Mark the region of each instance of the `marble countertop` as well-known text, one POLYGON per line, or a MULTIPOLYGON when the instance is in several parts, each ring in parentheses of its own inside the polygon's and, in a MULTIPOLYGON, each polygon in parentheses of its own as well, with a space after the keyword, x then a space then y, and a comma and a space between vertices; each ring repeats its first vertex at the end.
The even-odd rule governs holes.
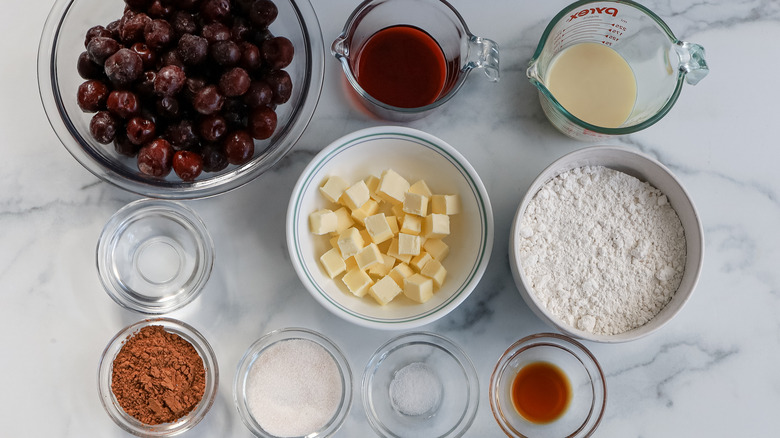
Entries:
MULTIPOLYGON (((614 345, 585 343, 600 361, 608 382, 607 410, 595 437, 768 436, 780 428, 780 372, 780 190, 777 118, 780 24, 780 6, 775 0, 650 1, 642 2, 664 19, 681 39, 704 45, 711 72, 697 87, 685 86, 675 107, 662 121, 640 133, 608 141, 654 156, 676 173, 691 195, 703 221, 706 245, 704 266, 696 292, 677 318, 653 335, 634 342, 614 345)), ((70 156, 49 126, 38 97, 36 66, 37 40, 53 0, 17 3, 13 20, 6 16, 0 35, 0 142, 0 328, 0 435, 10 437, 111 437, 126 436, 105 414, 97 394, 96 375, 100 354, 115 332, 143 317, 118 307, 102 289, 95 267, 95 245, 103 225, 118 208, 139 197, 96 179, 70 156)), ((569 2, 454 1, 473 33, 496 40, 501 48, 501 81, 495 85, 474 74, 457 97, 429 118, 407 124, 443 138, 465 155, 484 180, 495 212, 495 241, 488 270, 474 293, 449 316, 422 328, 450 337, 471 356, 481 379, 480 407, 467 437, 503 436, 491 413, 487 395, 490 374, 498 357, 511 343, 527 335, 550 330, 524 304, 509 273, 507 250, 510 221, 529 184, 544 167, 566 153, 588 145, 557 133, 543 116, 535 90, 525 78, 525 67, 548 20, 569 2)), ((343 93, 342 73, 336 61, 328 56, 322 98, 307 130, 290 154, 273 169, 241 189, 213 198, 186 202, 202 216, 214 239, 218 261, 203 294, 187 307, 169 315, 191 323, 210 340, 220 362, 221 380, 218 397, 208 417, 184 437, 250 437, 233 406, 231 388, 236 366, 245 349, 262 334, 281 327, 301 326, 320 331, 343 347, 358 381, 371 354, 380 344, 400 333, 361 329, 326 312, 304 289, 288 260, 284 229, 287 201, 299 174, 315 153, 331 141, 354 130, 382 124, 350 106, 343 93)), ((313 0, 327 47, 358 0, 313 0)), ((337 437, 372 437, 357 391, 350 415, 337 437)))

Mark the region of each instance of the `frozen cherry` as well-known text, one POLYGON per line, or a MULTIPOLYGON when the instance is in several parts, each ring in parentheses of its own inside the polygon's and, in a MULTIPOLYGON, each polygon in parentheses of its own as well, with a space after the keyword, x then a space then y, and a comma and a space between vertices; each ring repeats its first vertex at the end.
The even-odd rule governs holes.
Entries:
POLYGON ((157 101, 155 107, 159 115, 164 118, 169 119, 177 119, 180 115, 180 106, 178 101, 175 97, 167 96, 157 101))
POLYGON ((142 65, 144 70, 149 70, 153 68, 156 64, 157 59, 156 54, 147 44, 141 42, 137 42, 132 45, 130 49, 139 55, 142 61, 142 65))
POLYGON ((189 11, 194 9, 197 4, 198 4, 199 0, 172 0, 173 3, 180 9, 189 11))
POLYGON ((172 165, 174 172, 184 181, 192 181, 200 175, 203 169, 203 160, 200 154, 191 151, 181 150, 174 153, 172 165))
POLYGON ((106 101, 109 95, 109 89, 105 84, 97 80, 87 80, 78 87, 77 96, 78 106, 85 112, 95 112, 105 108, 106 101))
POLYGON ((235 16, 231 28, 231 35, 233 40, 239 42, 246 40, 249 36, 252 29, 250 24, 247 19, 241 16, 235 16))
POLYGON ((261 51, 265 62, 271 69, 278 70, 286 67, 291 63, 294 56, 294 46, 290 40, 281 36, 277 36, 263 42, 261 51))
POLYGON ((91 60, 99 65, 103 65, 107 58, 117 52, 121 47, 119 43, 113 39, 114 38, 98 36, 91 39, 87 46, 87 52, 91 60))
POLYGON ((109 93, 106 105, 109 112, 123 119, 129 119, 139 114, 140 110, 140 102, 137 96, 133 92, 125 90, 115 90, 109 93))
POLYGON ((217 114, 212 114, 202 118, 198 124, 198 132, 203 139, 209 142, 214 142, 219 140, 223 137, 227 130, 227 123, 225 118, 217 114))
POLYGON ((221 110, 224 103, 224 97, 215 85, 207 85, 196 92, 192 102, 193 107, 198 113, 206 115, 215 113, 221 110))
POLYGON ((269 105, 272 102, 273 94, 271 87, 263 80, 258 80, 252 82, 249 88, 243 97, 244 102, 251 108, 256 108, 269 105))
POLYGON ((143 62, 141 56, 137 53, 130 49, 122 48, 108 58, 105 62, 104 66, 106 75, 112 83, 120 87, 128 85, 140 77, 143 71, 143 62))
POLYGON ((238 45, 234 42, 230 40, 223 41, 218 41, 210 46, 210 54, 213 60, 219 64, 225 66, 232 66, 238 64, 241 58, 241 51, 238 45))
POLYGON ((223 144, 224 149, 227 160, 230 164, 239 165, 243 164, 249 161, 254 154, 254 143, 250 134, 243 130, 237 130, 228 134, 223 144))
POLYGON ((209 44, 207 40, 200 36, 189 34, 183 34, 179 40, 177 47, 177 54, 184 64, 193 66, 201 63, 208 57, 209 44))
POLYGON ((139 117, 134 117, 128 121, 126 125, 126 131, 127 137, 131 143, 138 145, 144 144, 155 138, 156 132, 156 127, 154 122, 145 118, 139 117))
POLYGON ((248 73, 242 68, 236 67, 227 71, 220 77, 219 84, 219 88, 225 96, 231 97, 238 96, 245 94, 249 88, 251 83, 251 80, 248 73))
POLYGON ((213 43, 217 41, 222 41, 227 40, 231 38, 231 30, 224 24, 220 22, 214 22, 203 26, 201 33, 202 36, 207 39, 209 43, 213 43))
POLYGON ((86 48, 90 41, 95 37, 105 37, 112 38, 113 36, 112 32, 107 29, 104 26, 98 25, 93 27, 88 30, 85 37, 85 42, 84 44, 86 48))
POLYGON ((277 126, 277 116, 274 110, 268 107, 260 107, 252 110, 249 116, 248 123, 248 128, 251 135, 254 138, 262 140, 271 137, 277 126))
POLYGON ((181 90, 186 81, 186 76, 183 69, 175 65, 166 65, 158 71, 154 84, 154 89, 155 93, 161 96, 173 96, 181 90))
POLYGON ((226 168, 228 164, 227 158, 223 150, 219 145, 213 144, 207 144, 201 149, 201 154, 203 161, 203 170, 207 172, 215 172, 220 171, 226 168))
POLYGON ((109 144, 115 139, 119 124, 115 117, 113 117, 108 111, 98 111, 92 118, 89 125, 90 133, 95 140, 103 144, 109 144))
POLYGON ((271 0, 256 0, 251 6, 249 12, 249 17, 253 24, 259 27, 268 27, 276 18, 278 14, 278 8, 271 0))
POLYGON ((151 0, 125 0, 126 5, 135 10, 142 10, 148 8, 151 3, 151 0))
POLYGON ((240 66, 249 71, 253 71, 259 68, 262 64, 262 57, 259 48, 254 44, 245 41, 239 44, 239 47, 241 51, 241 58, 239 62, 240 66))
POLYGON ((144 39, 147 45, 155 50, 159 50, 171 44, 174 38, 174 31, 168 21, 161 19, 153 19, 144 28, 144 39))
POLYGON ((141 97, 144 98, 154 96, 154 82, 156 78, 156 72, 151 70, 144 72, 141 77, 137 84, 136 90, 141 97))
POLYGON ((273 93, 273 97, 272 102, 275 104, 282 104, 288 101, 292 94, 292 87, 293 87, 291 79, 288 73, 283 70, 275 70, 270 72, 265 76, 265 80, 269 85, 273 93))
POLYGON ((88 52, 84 51, 79 56, 77 62, 77 70, 80 76, 84 79, 96 79, 104 77, 104 72, 103 68, 99 65, 93 62, 90 58, 88 52))
POLYGON ((227 98, 223 106, 222 115, 226 121, 230 129, 245 129, 247 124, 247 117, 248 109, 241 99, 237 98, 227 98))
POLYGON ((230 0, 205 0, 201 3, 200 10, 201 16, 207 21, 222 21, 226 19, 230 16, 231 8, 230 0))
POLYGON ((137 158, 138 169, 144 174, 155 177, 163 177, 170 173, 174 151, 169 142, 164 139, 158 138, 146 144, 138 151, 137 158))
POLYGON ((132 143, 127 137, 125 133, 118 131, 113 143, 115 151, 121 155, 132 157, 136 156, 140 147, 132 143))
POLYGON ((170 19, 170 23, 176 33, 180 36, 186 34, 195 34, 198 29, 197 23, 193 15, 183 10, 175 11, 170 19))
POLYGON ((161 0, 154 0, 150 5, 147 10, 147 14, 152 18, 158 19, 159 18, 166 18, 170 16, 173 10, 171 5, 166 0, 164 5, 161 0))
POLYGON ((163 54, 160 58, 159 62, 160 66, 174 65, 184 70, 185 65, 180 58, 176 49, 175 48, 168 51, 163 54))
POLYGON ((144 13, 131 14, 125 14, 121 20, 118 31, 120 40, 126 44, 132 44, 132 43, 144 40, 144 30, 146 25, 152 21, 151 18, 144 13))
POLYGON ((181 121, 168 127, 165 132, 165 137, 170 143, 175 150, 190 149, 196 148, 200 143, 200 139, 196 132, 192 122, 189 120, 181 120, 181 121))

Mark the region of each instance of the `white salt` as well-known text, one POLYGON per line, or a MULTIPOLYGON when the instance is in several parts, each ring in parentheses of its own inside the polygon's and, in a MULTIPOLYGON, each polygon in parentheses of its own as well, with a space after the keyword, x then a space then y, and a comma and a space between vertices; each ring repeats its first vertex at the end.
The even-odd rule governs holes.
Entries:
POLYGON ((389 393, 391 402, 394 408, 403 414, 411 416, 418 416, 432 412, 437 408, 441 398, 442 390, 441 382, 435 372, 427 364, 416 362, 405 366, 396 372, 389 386, 389 393))
POLYGON ((275 343, 263 351, 254 362, 249 370, 246 387, 247 402, 250 413, 262 428, 270 434, 281 437, 305 436, 321 429, 334 415, 339 405, 342 394, 342 382, 339 370, 333 357, 321 346, 312 341, 301 339, 294 339, 275 343))

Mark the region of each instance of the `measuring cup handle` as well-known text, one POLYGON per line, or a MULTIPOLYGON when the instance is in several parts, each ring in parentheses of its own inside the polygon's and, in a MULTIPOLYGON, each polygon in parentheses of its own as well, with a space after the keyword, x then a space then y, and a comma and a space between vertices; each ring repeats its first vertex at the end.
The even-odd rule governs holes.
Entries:
POLYGON ((695 85, 708 74, 709 70, 705 58, 705 51, 703 47, 699 45, 683 41, 678 41, 674 47, 679 57, 680 61, 679 69, 685 73, 686 82, 691 85, 695 85))
POLYGON ((466 67, 470 69, 473 68, 483 68, 486 75, 491 82, 496 82, 500 79, 499 68, 499 51, 498 44, 492 40, 472 35, 469 40, 468 47, 469 47, 466 67))

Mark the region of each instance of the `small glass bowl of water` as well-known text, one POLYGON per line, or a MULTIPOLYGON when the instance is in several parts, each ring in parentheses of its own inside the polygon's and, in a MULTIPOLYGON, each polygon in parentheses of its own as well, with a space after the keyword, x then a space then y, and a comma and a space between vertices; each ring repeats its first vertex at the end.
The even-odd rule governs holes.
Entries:
POLYGON ((175 201, 152 199, 141 199, 125 206, 115 213, 104 227, 97 246, 97 266, 100 279, 109 296, 121 306, 145 314, 162 314, 181 308, 196 298, 209 278, 213 266, 214 254, 213 242, 203 222, 195 212, 183 204, 175 201))

